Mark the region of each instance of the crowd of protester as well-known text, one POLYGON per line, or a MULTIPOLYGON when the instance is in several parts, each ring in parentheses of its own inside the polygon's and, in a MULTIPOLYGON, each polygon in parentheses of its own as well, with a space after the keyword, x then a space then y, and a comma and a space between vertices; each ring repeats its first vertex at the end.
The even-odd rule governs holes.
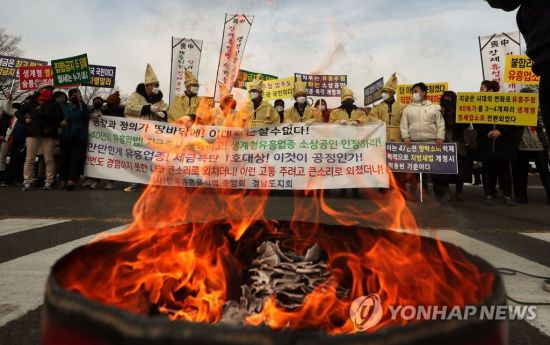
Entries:
MULTIPOLYGON (((464 200, 464 183, 483 184, 484 204, 494 205, 502 193, 502 203, 509 206, 528 202, 528 177, 533 161, 550 204, 549 142, 542 118, 535 127, 456 123, 457 94, 452 91, 445 91, 437 105, 429 101, 427 85, 421 82, 413 85, 411 92, 412 103, 407 105, 400 103, 396 97, 397 79, 394 73, 382 88, 382 101, 372 108, 356 106, 353 92, 345 85, 341 91, 341 105, 329 110, 325 99, 318 99, 313 105, 308 102, 305 84, 299 80, 295 85, 292 105, 279 99, 272 105, 263 98, 263 82, 258 78, 248 84, 250 101, 238 108, 232 93, 222 85, 219 86, 219 103, 215 105, 206 102, 198 95, 199 81, 190 71, 185 74, 185 93, 176 96, 170 105, 164 102, 159 81, 151 66, 147 65, 144 82, 139 84, 123 106, 118 90, 104 99, 96 96, 89 105, 84 102, 78 88, 69 89, 67 93, 48 84, 39 85, 37 90, 20 103, 14 102, 8 97, 0 118, 0 186, 20 184, 25 191, 41 187, 45 190, 59 188, 71 191, 78 187, 96 189, 103 185, 105 189, 114 189, 114 181, 103 181, 83 176, 86 157, 89 120, 104 116, 132 117, 146 120, 163 121, 188 126, 193 124, 239 126, 247 128, 254 128, 283 123, 303 123, 307 125, 329 123, 345 126, 357 126, 367 123, 380 121, 385 122, 388 142, 402 142, 406 144, 430 142, 441 147, 444 143, 457 143, 458 175, 426 175, 421 180, 418 174, 395 173, 396 188, 411 200, 418 200, 419 184, 420 179, 424 193, 433 193, 429 189, 430 181, 435 199, 443 202, 464 200), (452 198, 450 185, 454 185, 455 194, 452 198), (207 104, 206 111, 199 109, 207 104)), ((499 92, 498 82, 485 80, 480 85, 480 92, 499 92)), ((130 184, 124 191, 140 190, 140 184, 130 184)), ((352 189, 353 196, 359 196, 357 189, 352 189)), ((527 88, 521 92, 533 92, 527 88)))

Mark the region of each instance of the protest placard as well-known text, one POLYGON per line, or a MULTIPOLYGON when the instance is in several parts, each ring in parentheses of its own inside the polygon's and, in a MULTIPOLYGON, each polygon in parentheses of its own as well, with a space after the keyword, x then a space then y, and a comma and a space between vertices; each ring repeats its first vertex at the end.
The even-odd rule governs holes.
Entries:
POLYGON ((298 81, 300 80, 306 84, 306 92, 307 96, 322 97, 340 97, 341 93, 341 88, 345 85, 347 85, 347 75, 312 75, 297 73, 295 73, 295 80, 298 81))
POLYGON ((517 55, 521 54, 520 35, 520 31, 515 32, 503 33, 478 37, 481 58, 483 78, 484 80, 497 81, 500 85, 500 90, 503 92, 515 92, 517 89, 515 84, 507 84, 504 79, 506 55, 517 55))
POLYGON ((533 62, 528 56, 524 55, 507 55, 505 65, 505 76, 504 81, 511 84, 538 85, 540 81, 540 77, 532 71, 533 62))
MULTIPOLYGON (((441 96, 443 95, 443 92, 448 90, 448 82, 438 82, 436 83, 426 83, 427 89, 428 87, 427 97, 429 101, 435 104, 439 104, 441 96)), ((412 93, 411 91, 413 84, 400 84, 397 88, 397 99, 399 103, 406 104, 410 104, 412 101, 412 93)))
POLYGON ((438 147, 435 143, 412 143, 410 146, 403 143, 396 143, 390 142, 386 144, 386 156, 388 168, 394 172, 424 173, 443 174, 458 174, 457 151, 456 143, 445 143, 442 147, 438 147))
POLYGON ((245 89, 246 91, 246 84, 252 81, 256 78, 257 75, 259 75, 261 80, 271 80, 278 79, 278 77, 269 74, 253 72, 240 69, 238 75, 233 87, 245 89))
POLYGON ((48 64, 48 61, 43 61, 10 56, 0 55, 0 79, 19 79, 19 73, 18 71, 19 67, 34 66, 44 66, 48 64))
POLYGON ((461 92, 457 94, 457 106, 456 119, 457 123, 471 123, 492 124, 526 126, 536 126, 539 106, 539 101, 538 94, 532 93, 500 93, 488 92, 484 93, 480 92, 461 92))
POLYGON ((385 127, 381 122, 355 127, 333 125, 319 126, 306 126, 299 124, 287 124, 263 128, 249 129, 199 126, 188 128, 165 123, 135 119, 103 116, 90 121, 89 138, 85 174, 90 177, 173 186, 250 189, 326 189, 360 187, 384 188, 389 186, 385 156, 385 127))
POLYGON ((294 89, 294 77, 285 78, 268 80, 263 82, 263 94, 262 98, 265 100, 287 99, 293 97, 294 89))
POLYGON ((23 66, 19 68, 19 89, 23 91, 34 90, 38 88, 39 83, 43 82, 47 82, 48 84, 53 85, 53 75, 51 66, 23 66))
POLYGON ((82 85, 94 87, 111 88, 115 88, 116 67, 112 66, 89 65, 90 77, 90 83, 85 83, 82 85))
POLYGON ((371 84, 365 87, 364 90, 364 106, 367 106, 381 99, 382 91, 384 84, 383 78, 380 78, 371 84))
POLYGON ((53 72, 54 82, 56 86, 72 85, 77 84, 87 84, 90 80, 90 71, 88 61, 87 54, 80 55, 62 59, 52 60, 51 63, 53 72))

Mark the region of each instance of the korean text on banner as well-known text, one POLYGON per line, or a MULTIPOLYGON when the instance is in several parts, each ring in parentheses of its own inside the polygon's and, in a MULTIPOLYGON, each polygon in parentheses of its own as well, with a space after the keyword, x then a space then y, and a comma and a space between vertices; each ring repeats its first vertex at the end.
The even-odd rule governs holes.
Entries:
POLYGON ((19 68, 19 88, 23 91, 34 90, 38 88, 39 83, 45 82, 53 86, 53 74, 51 66, 23 66, 19 68))
POLYGON ((203 42, 202 40, 181 38, 172 37, 171 50, 172 48, 171 65, 170 94, 170 104, 176 95, 182 95, 185 91, 185 70, 191 71, 195 77, 199 78, 199 69, 203 42))
POLYGON ((478 37, 479 43, 482 67, 483 77, 484 80, 495 80, 500 84, 502 92, 514 92, 518 90, 515 84, 507 84, 504 79, 506 55, 517 55, 521 54, 520 33, 518 30, 517 32, 503 33, 478 37))
POLYGON ((111 88, 115 88, 116 67, 112 66, 91 65, 89 66, 90 74, 90 82, 82 85, 94 87, 111 88))
POLYGON ((367 106, 381 99, 382 91, 384 84, 383 78, 380 78, 374 82, 364 88, 364 106, 367 106))
POLYGON ((48 64, 48 61, 43 61, 10 56, 0 55, 0 79, 19 79, 19 68, 29 66, 44 66, 48 64))
POLYGON ((434 143, 412 143, 410 146, 403 143, 398 143, 388 142, 386 146, 387 163, 389 168, 394 172, 424 173, 447 174, 458 174, 457 150, 456 143, 445 143, 443 147, 439 147, 434 143))
POLYGON ((77 84, 87 84, 90 80, 90 71, 88 61, 87 54, 83 54, 77 56, 54 60, 51 61, 54 79, 54 85, 59 86, 77 84))
POLYGON ((300 80, 306 83, 306 93, 308 96, 319 97, 340 97, 341 93, 341 88, 347 84, 347 75, 311 75, 305 74, 295 73, 295 79, 296 81, 300 80))
POLYGON ((263 73, 252 72, 244 70, 240 69, 242 70, 239 70, 238 76, 234 84, 234 87, 239 88, 246 89, 246 84, 252 81, 257 77, 255 76, 260 75, 260 79, 265 81, 267 80, 271 80, 278 79, 278 77, 276 76, 271 75, 263 73))
POLYGON ((540 77, 532 71, 533 62, 528 56, 524 55, 506 55, 505 72, 505 77, 504 79, 506 83, 514 84, 533 85, 538 85, 540 82, 540 77))
POLYGON ((293 97, 294 89, 294 77, 288 77, 279 79, 267 80, 263 82, 263 94, 262 99, 267 100, 286 99, 293 97))
MULTIPOLYGON (((443 94, 443 92, 448 90, 448 82, 438 82, 436 83, 427 83, 426 85, 428 89, 427 96, 429 101, 435 104, 439 104, 441 98, 443 94)), ((408 104, 412 103, 412 93, 411 91, 413 84, 401 84, 397 86, 397 101, 403 104, 408 104)))

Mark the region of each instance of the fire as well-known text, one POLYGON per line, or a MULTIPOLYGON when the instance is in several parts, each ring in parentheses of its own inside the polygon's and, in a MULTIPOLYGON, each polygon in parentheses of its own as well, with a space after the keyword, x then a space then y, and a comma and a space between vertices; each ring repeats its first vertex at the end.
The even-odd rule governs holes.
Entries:
MULTIPOLYGON (((287 247, 299 254, 315 242, 325 251, 330 277, 307 296, 299 309, 289 310, 279 307, 273 297, 266 302, 262 310, 246 319, 247 324, 255 326, 264 324, 272 328, 319 329, 333 335, 357 332, 349 315, 350 304, 358 297, 375 293, 381 297, 384 314, 380 323, 368 331, 374 331, 394 323, 403 324, 407 321, 390 319, 388 305, 455 305, 478 304, 490 293, 494 278, 491 274, 482 272, 457 251, 452 253, 441 243, 434 247, 424 245, 412 214, 399 192, 381 197, 377 191, 364 191, 374 205, 368 209, 346 206, 336 209, 326 200, 324 191, 310 190, 298 192, 294 200, 294 213, 288 227, 267 219, 264 212, 268 204, 268 191, 166 187, 148 185, 133 209, 134 221, 126 231, 97 240, 108 245, 108 249, 67 264, 56 277, 61 285, 88 298, 138 314, 164 314, 173 320, 212 323, 220 321, 225 303, 231 299, 238 299, 239 288, 246 265, 262 237, 282 237, 287 247), (350 291, 347 297, 337 297, 335 286, 344 286, 350 291), (338 231, 322 222, 343 225, 338 231), (365 224, 376 230, 368 230, 358 226, 365 224)), ((198 137, 164 149, 183 152, 201 149, 211 144, 198 137)), ((225 118, 225 126, 241 125, 244 114, 225 118)), ((209 108, 201 104, 198 117, 213 117, 209 108)), ((213 145, 223 143, 228 138, 215 138, 213 145)), ((391 176, 391 185, 395 186, 395 180, 391 176)))

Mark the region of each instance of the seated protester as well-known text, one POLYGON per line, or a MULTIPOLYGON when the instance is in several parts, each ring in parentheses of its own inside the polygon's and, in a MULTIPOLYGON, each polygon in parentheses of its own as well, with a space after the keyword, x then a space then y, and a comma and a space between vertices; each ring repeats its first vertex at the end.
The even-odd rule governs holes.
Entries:
POLYGON ((280 124, 280 119, 279 115, 273 106, 266 101, 264 101, 262 97, 263 91, 263 81, 258 77, 261 75, 257 75, 253 81, 249 83, 249 92, 251 101, 244 105, 239 111, 239 117, 244 119, 244 128, 260 128, 275 124, 280 124))
POLYGON ((355 98, 351 89, 350 90, 347 86, 343 86, 341 92, 341 105, 339 108, 335 109, 330 112, 329 121, 331 123, 337 123, 343 125, 351 125, 355 126, 366 123, 379 121, 377 118, 371 115, 366 115, 363 110, 359 108, 354 104, 355 98))
POLYGON ((157 121, 166 121, 167 117, 168 106, 163 100, 163 95, 159 87, 159 82, 157 77, 150 64, 147 64, 145 75, 145 81, 137 86, 136 91, 128 97, 124 113, 125 116, 131 118, 131 117, 157 121))
POLYGON ((41 82, 38 86, 38 90, 29 101, 24 103, 22 107, 17 111, 16 115, 18 120, 27 125, 26 154, 24 168, 24 181, 23 190, 27 191, 32 189, 32 184, 34 177, 34 164, 39 148, 41 148, 44 156, 46 175, 44 190, 52 190, 56 172, 54 153, 55 139, 59 138, 59 125, 63 118, 62 109, 60 105, 53 98, 53 87, 51 83, 41 82))
POLYGON ((318 109, 321 113, 323 122, 328 124, 330 116, 330 111, 327 106, 327 102, 323 99, 319 99, 315 102, 314 107, 314 108, 318 109))
POLYGON ((186 89, 184 95, 176 95, 170 105, 168 112, 168 121, 171 123, 179 122, 187 126, 196 121, 197 114, 197 110, 203 98, 198 96, 199 86, 198 80, 191 71, 187 70, 185 72, 185 85, 186 89))
POLYGON ((60 138, 61 158, 60 181, 64 185, 68 191, 72 191, 80 176, 81 168, 85 162, 88 134, 88 123, 90 116, 90 112, 88 107, 82 100, 80 91, 76 88, 69 90, 69 102, 63 108, 63 114, 64 118, 61 124, 62 129, 60 138))
POLYGON ((285 105, 284 100, 280 99, 276 99, 274 103, 274 106, 279 115, 280 119, 280 123, 283 123, 284 121, 284 117, 285 105))
POLYGON ((301 81, 296 81, 295 86, 294 97, 295 101, 294 105, 286 110, 285 109, 284 116, 284 123, 304 123, 308 125, 315 123, 322 123, 322 117, 321 112, 317 109, 312 107, 307 103, 306 94, 306 88, 305 84, 301 81))

